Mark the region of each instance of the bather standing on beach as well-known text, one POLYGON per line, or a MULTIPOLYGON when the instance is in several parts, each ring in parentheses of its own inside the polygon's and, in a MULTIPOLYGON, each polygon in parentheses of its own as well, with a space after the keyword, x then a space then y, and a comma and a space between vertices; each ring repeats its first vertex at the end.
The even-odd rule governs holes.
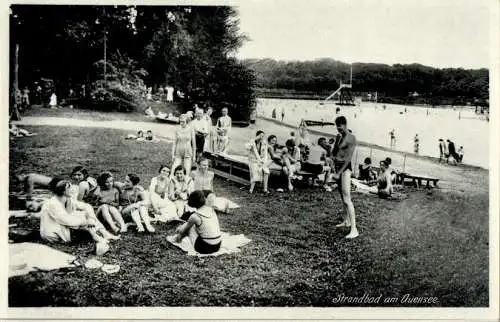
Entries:
POLYGON ((354 238, 359 236, 359 233, 356 227, 355 214, 355 210, 350 196, 351 186, 352 165, 351 161, 356 147, 356 138, 347 128, 347 121, 344 116, 340 116, 335 119, 335 123, 337 127, 338 134, 332 149, 332 154, 334 162, 335 172, 332 176, 338 183, 338 187, 346 213, 343 222, 337 225, 337 227, 351 227, 350 233, 345 238, 354 238))
POLYGON ((393 129, 389 132, 390 138, 390 147, 391 149, 395 148, 396 141, 395 130, 393 129))

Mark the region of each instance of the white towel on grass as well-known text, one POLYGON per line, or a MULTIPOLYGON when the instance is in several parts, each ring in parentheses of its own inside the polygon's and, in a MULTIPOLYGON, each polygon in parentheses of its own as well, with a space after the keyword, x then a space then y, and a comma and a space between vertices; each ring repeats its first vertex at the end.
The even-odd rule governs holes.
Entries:
POLYGON ((237 204, 226 198, 222 197, 216 197, 214 204, 214 206, 213 204, 215 210, 223 212, 227 212, 228 209, 236 209, 241 207, 237 204))
POLYGON ((189 237, 183 238, 179 244, 174 241, 175 235, 169 236, 167 237, 167 241, 178 247, 184 251, 190 256, 204 257, 213 256, 220 256, 218 255, 237 253, 241 251, 239 248, 251 242, 251 240, 245 237, 244 234, 236 235, 231 235, 227 233, 222 233, 222 241, 220 249, 216 252, 211 254, 200 254, 194 250, 194 245, 191 244, 189 237))
POLYGON ((45 245, 33 243, 14 243, 9 245, 9 277, 23 275, 36 270, 41 270, 46 271, 58 269, 65 267, 72 267, 76 257, 57 250, 45 245))

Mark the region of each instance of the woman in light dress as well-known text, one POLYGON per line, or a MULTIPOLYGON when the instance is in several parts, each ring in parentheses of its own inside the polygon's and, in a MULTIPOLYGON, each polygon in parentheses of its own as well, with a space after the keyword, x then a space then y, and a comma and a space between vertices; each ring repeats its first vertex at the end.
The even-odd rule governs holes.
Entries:
POLYGON ((250 141, 247 145, 248 149, 248 158, 250 174, 250 188, 249 192, 253 193, 256 181, 257 182, 263 181, 263 192, 267 194, 268 193, 268 180, 270 171, 267 166, 268 162, 268 154, 266 141, 264 139, 265 133, 260 130, 256 132, 256 137, 250 141))
POLYGON ((169 176, 170 170, 166 165, 161 165, 159 171, 159 175, 152 178, 149 188, 149 194, 152 211, 156 218, 161 221, 166 222, 178 218, 175 204, 169 199, 169 189, 170 180, 169 176))
POLYGON ((213 125, 212 115, 213 111, 212 107, 209 106, 204 114, 204 118, 207 124, 209 131, 205 141, 207 141, 204 146, 204 151, 213 152, 214 152, 215 148, 215 142, 216 138, 215 129, 213 125))
POLYGON ((43 204, 40 220, 40 234, 43 239, 50 242, 61 242, 66 243, 71 241, 71 230, 84 230, 89 232, 96 244, 97 252, 101 254, 105 252, 109 249, 108 241, 109 237, 98 228, 99 224, 94 217, 90 216, 85 212, 74 211, 70 202, 71 196, 71 183, 67 180, 55 178, 50 182, 50 190, 55 194, 43 204))

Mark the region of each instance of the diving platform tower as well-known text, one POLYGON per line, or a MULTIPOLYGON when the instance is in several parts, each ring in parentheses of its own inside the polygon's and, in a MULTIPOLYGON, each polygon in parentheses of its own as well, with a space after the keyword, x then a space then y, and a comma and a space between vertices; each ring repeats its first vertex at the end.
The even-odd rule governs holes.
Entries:
POLYGON ((323 103, 327 103, 328 100, 334 99, 338 94, 339 99, 337 103, 335 104, 342 106, 355 106, 354 100, 353 98, 351 88, 352 90, 352 65, 351 63, 350 72, 350 83, 348 84, 342 83, 342 79, 340 82, 339 88, 326 98, 323 102, 323 103))

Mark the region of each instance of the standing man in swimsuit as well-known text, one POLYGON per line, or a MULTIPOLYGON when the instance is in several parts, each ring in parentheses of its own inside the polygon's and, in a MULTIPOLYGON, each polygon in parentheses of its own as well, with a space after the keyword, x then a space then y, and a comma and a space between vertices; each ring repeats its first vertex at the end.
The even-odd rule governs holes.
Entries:
POLYGON ((337 128, 338 134, 332 149, 332 155, 334 163, 335 173, 331 176, 338 181, 338 187, 346 213, 343 222, 335 226, 340 227, 346 226, 351 228, 349 233, 345 238, 355 238, 359 236, 359 233, 356 227, 355 214, 355 210, 351 198, 351 181, 352 167, 351 160, 356 147, 356 138, 347 128, 347 121, 344 116, 340 116, 335 119, 335 123, 337 128))

